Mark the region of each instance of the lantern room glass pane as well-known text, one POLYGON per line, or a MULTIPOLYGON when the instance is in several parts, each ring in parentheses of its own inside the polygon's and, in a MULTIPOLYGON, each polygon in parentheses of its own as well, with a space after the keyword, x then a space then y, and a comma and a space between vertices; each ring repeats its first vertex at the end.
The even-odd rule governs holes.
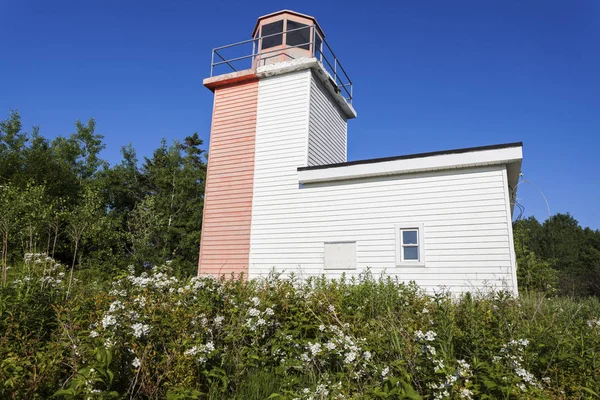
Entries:
POLYGON ((283 40, 282 38, 283 36, 283 20, 276 21, 265 25, 261 29, 262 43, 261 49, 266 49, 277 46, 282 44, 283 40), (275 35, 273 36, 267 36, 269 35, 275 35))
POLYGON ((317 32, 315 35, 315 48, 313 52, 315 57, 321 58, 322 50, 322 40, 319 34, 317 32))
POLYGON ((417 244, 417 231, 415 230, 406 230, 402 232, 402 238, 403 244, 417 244))
POLYGON ((309 50, 311 39, 311 31, 310 26, 291 20, 287 20, 286 41, 287 46, 295 46, 302 49, 309 50))

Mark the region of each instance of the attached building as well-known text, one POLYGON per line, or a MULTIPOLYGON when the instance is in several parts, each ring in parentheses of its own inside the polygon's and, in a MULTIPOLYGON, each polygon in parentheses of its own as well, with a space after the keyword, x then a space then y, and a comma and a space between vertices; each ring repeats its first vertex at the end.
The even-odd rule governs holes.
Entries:
POLYGON ((250 41, 214 50, 211 76, 203 82, 215 94, 199 266, 199 274, 243 274, 251 278, 268 275, 271 271, 293 272, 300 276, 324 275, 335 278, 343 274, 358 274, 369 269, 374 275, 383 274, 414 282, 432 291, 444 287, 456 292, 495 289, 504 289, 517 293, 516 266, 512 234, 513 190, 518 180, 522 157, 522 144, 516 143, 347 162, 347 120, 357 117, 352 103, 352 83, 324 39, 324 34, 314 18, 291 11, 282 11, 259 18, 250 41), (252 47, 245 56, 225 56, 221 54, 239 46, 252 47), (238 70, 235 63, 247 62, 252 68, 238 70), (233 72, 218 74, 221 67, 234 68, 233 72))

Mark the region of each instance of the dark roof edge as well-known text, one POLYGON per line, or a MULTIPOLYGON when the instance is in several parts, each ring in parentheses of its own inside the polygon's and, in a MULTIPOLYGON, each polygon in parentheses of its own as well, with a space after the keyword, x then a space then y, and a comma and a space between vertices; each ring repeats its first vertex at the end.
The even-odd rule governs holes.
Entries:
POLYGON ((352 161, 348 162, 322 165, 315 166, 299 167, 298 166, 297 171, 315 170, 348 166, 383 162, 427 157, 453 154, 457 154, 480 151, 500 149, 514 147, 523 147, 523 142, 515 142, 511 143, 465 148, 448 150, 432 152, 411 154, 407 155, 396 156, 352 161))

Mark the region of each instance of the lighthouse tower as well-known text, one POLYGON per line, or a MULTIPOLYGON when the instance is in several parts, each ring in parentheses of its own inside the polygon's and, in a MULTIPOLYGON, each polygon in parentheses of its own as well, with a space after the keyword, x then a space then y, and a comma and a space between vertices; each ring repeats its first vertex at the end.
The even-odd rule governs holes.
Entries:
POLYGON ((260 254, 261 248, 253 238, 268 238, 270 234, 264 223, 272 220, 273 229, 277 229, 278 215, 269 200, 274 192, 281 196, 289 195, 291 199, 299 189, 298 168, 347 162, 347 120, 357 116, 352 106, 352 82, 325 40, 325 34, 314 17, 287 10, 283 10, 258 18, 251 39, 214 49, 210 77, 204 80, 204 86, 214 92, 214 99, 198 274, 255 276, 263 272, 252 270, 251 254, 260 254), (253 228, 253 220, 260 220, 261 224, 253 228))

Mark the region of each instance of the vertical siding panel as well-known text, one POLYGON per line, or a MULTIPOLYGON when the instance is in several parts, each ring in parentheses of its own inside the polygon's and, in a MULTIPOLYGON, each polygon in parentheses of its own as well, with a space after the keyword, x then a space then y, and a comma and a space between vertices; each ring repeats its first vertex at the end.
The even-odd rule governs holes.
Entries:
POLYGON ((248 273, 252 203, 252 191, 254 175, 254 162, 256 127, 256 109, 258 93, 258 80, 215 89, 214 104, 205 195, 199 263, 199 274, 208 274, 215 275, 248 273))

